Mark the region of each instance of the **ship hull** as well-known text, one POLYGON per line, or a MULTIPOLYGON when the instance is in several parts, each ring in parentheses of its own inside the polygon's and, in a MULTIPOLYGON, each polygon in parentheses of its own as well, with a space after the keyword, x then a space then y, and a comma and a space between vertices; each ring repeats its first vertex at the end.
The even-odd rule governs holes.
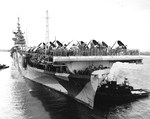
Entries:
MULTIPOLYGON (((101 79, 96 77, 96 75, 98 75, 102 72, 99 70, 95 71, 94 70, 95 74, 93 72, 91 76, 81 75, 70 74, 64 73, 52 72, 42 69, 37 68, 30 65, 26 62, 25 64, 24 56, 23 54, 18 52, 14 52, 13 55, 14 65, 21 75, 27 80, 40 85, 47 89, 51 89, 64 94, 82 103, 92 109, 95 107, 100 107, 106 104, 115 104, 119 102, 121 103, 126 101, 121 99, 127 99, 127 101, 131 101, 134 99, 136 99, 146 97, 148 96, 148 93, 146 91, 145 94, 125 95, 121 95, 124 97, 117 97, 117 95, 110 95, 106 93, 101 93, 98 89, 99 82, 101 82, 101 79)), ((35 86, 31 86, 32 88, 35 86)), ((36 90, 38 89, 37 87, 36 90)))
MULTIPOLYGON (((16 51, 13 55, 14 65, 19 72, 25 79, 34 83, 39 84, 48 89, 51 89, 64 94, 70 97, 71 97, 77 101, 82 103, 86 105, 90 108, 94 108, 94 99, 96 91, 95 89, 94 91, 93 85, 92 87, 90 76, 83 76, 71 75, 63 73, 53 73, 40 69, 38 69, 29 65, 26 66, 26 68, 24 68, 23 59, 23 55, 17 52, 16 51)), ((32 88, 34 87, 30 85, 32 88)), ((37 91, 37 88, 36 89, 37 91)))

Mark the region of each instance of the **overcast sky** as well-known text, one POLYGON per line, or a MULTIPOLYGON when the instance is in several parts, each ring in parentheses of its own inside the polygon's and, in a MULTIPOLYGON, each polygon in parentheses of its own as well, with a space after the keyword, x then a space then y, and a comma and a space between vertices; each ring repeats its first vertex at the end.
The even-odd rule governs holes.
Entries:
POLYGON ((56 38, 61 41, 65 43, 71 41, 71 40, 78 41, 82 40, 86 42, 90 41, 91 39, 95 39, 98 41, 105 41, 108 45, 112 46, 116 40, 120 40, 130 48, 135 49, 146 50, 150 50, 150 0, 5 0, 0 2, 0 15, 1 13, 0 22, 0 49, 5 48, 10 48, 13 44, 12 37, 14 36, 12 33, 13 30, 16 30, 17 24, 17 17, 20 17, 21 28, 24 33, 25 31, 25 36, 28 40, 28 44, 31 46, 39 44, 41 42, 45 41, 46 33, 46 10, 48 10, 50 19, 49 20, 49 40, 52 41, 56 38))

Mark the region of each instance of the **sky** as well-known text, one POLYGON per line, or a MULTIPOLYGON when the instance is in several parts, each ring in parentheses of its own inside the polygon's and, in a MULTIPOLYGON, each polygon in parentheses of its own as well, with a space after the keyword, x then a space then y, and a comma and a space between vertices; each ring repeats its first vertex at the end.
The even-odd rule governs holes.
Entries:
POLYGON ((25 33, 24 35, 27 41, 29 46, 33 46, 37 45, 41 42, 44 42, 46 38, 46 9, 49 13, 49 41, 54 41, 56 36, 56 39, 64 43, 66 43, 72 40, 76 42, 81 40, 87 43, 91 40, 94 39, 100 42, 102 41, 106 42, 111 47, 117 40, 121 40, 129 49, 138 49, 141 51, 150 51, 150 0, 5 0, 0 2, 0 49, 8 49, 12 47, 13 43, 12 39, 15 35, 11 32, 16 30, 17 24, 17 18, 20 17, 21 30, 25 33))

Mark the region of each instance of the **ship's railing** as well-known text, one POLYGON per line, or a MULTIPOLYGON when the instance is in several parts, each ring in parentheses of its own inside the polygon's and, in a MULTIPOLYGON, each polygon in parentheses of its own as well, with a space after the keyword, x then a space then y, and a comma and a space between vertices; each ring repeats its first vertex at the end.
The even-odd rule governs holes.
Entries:
MULTIPOLYGON (((54 49, 56 50, 52 50, 46 51, 46 55, 55 56, 108 56, 113 55, 111 56, 126 55, 139 55, 139 51, 138 50, 134 50, 120 49, 113 49, 109 50, 105 49, 94 49, 78 50, 74 50, 58 49, 54 49)), ((45 52, 43 51, 41 51, 37 53, 45 54, 45 52)))
POLYGON ((68 57, 69 56, 110 56, 127 55, 139 55, 139 51, 138 50, 134 50, 120 49, 119 50, 117 49, 105 50, 92 49, 84 50, 71 50, 60 49, 56 50, 51 50, 47 52, 46 53, 41 51, 42 52, 27 52, 25 53, 28 61, 28 64, 33 65, 35 65, 32 67, 36 67, 40 68, 41 66, 42 70, 44 68, 43 66, 44 62, 46 64, 52 63, 53 61, 53 56, 64 56, 68 57))
MULTIPOLYGON (((65 73, 63 72, 67 73, 71 73, 70 71, 65 68, 62 67, 65 67, 65 64, 54 64, 58 66, 55 67, 53 63, 49 63, 47 64, 45 60, 45 58, 49 58, 48 55, 43 55, 45 54, 39 55, 39 53, 33 53, 35 54, 30 55, 32 54, 27 54, 26 58, 27 62, 31 67, 35 67, 36 68, 45 70, 53 72, 65 73), (62 68, 64 69, 61 69, 62 68)), ((103 65, 96 66, 92 65, 90 65, 90 66, 82 70, 75 70, 74 69, 73 74, 80 75, 91 75, 92 72, 96 70, 108 68, 109 67, 103 67, 103 65)))
MULTIPOLYGON (((56 56, 111 56, 126 55, 137 55, 141 54, 139 52, 139 50, 135 49, 131 49, 133 50, 119 48, 113 49, 104 48, 104 49, 95 48, 83 49, 68 49, 70 50, 63 48, 56 48, 58 49, 46 50, 46 51, 43 49, 38 50, 40 51, 31 52, 33 51, 26 52, 28 53, 35 54, 37 53, 41 55, 56 56)), ((19 49, 18 47, 18 51, 22 53, 25 53, 26 51, 27 50, 19 49)))
MULTIPOLYGON (((60 50, 59 51, 57 50, 46 52, 46 54, 43 52, 34 53, 28 52, 26 54, 27 62, 30 66, 35 67, 39 69, 41 69, 51 71, 58 71, 58 67, 55 67, 53 63, 53 56, 67 56, 65 57, 70 56, 108 56, 113 55, 111 56, 120 55, 139 55, 139 51, 137 50, 131 50, 121 49, 120 51, 118 50, 109 50, 111 51, 105 50, 95 50, 97 51, 91 50, 85 50, 87 51, 82 50, 78 51, 60 50)), ((80 70, 78 71, 74 70, 74 74, 79 75, 83 75, 92 74, 90 73, 98 68, 99 69, 104 68, 103 66, 93 67, 95 66, 91 66, 89 67, 84 70, 80 70)), ((64 64, 60 64, 58 66, 62 65, 64 64)))

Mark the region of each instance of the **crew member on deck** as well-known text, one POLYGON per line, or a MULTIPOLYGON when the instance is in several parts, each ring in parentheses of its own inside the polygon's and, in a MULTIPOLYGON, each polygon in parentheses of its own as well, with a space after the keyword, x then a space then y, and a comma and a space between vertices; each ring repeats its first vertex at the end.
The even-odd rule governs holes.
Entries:
POLYGON ((129 81, 128 78, 125 77, 124 81, 124 85, 129 85, 129 81))
MULTIPOLYGON (((108 73, 104 74, 102 74, 102 79, 103 79, 100 83, 100 85, 103 85, 108 84, 109 80, 108 75, 108 73)), ((108 86, 107 85, 107 87, 108 87, 108 86)))

